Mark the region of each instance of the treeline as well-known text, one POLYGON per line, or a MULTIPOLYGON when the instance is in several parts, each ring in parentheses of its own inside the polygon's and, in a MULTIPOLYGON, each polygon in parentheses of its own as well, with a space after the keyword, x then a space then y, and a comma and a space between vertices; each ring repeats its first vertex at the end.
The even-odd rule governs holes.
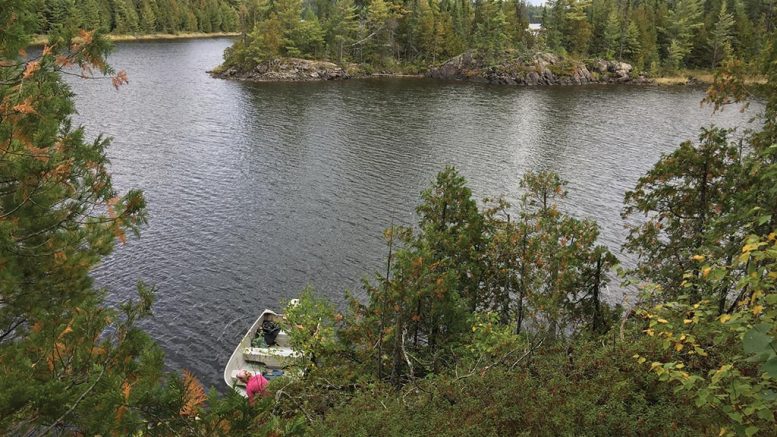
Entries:
POLYGON ((549 48, 581 56, 601 56, 629 60, 641 69, 656 70, 663 67, 673 69, 684 67, 716 68, 727 56, 750 62, 758 59, 765 54, 769 36, 777 24, 777 5, 773 2, 757 0, 678 0, 674 1, 610 0, 555 0, 547 3, 542 22, 545 29, 545 42, 549 48))
POLYGON ((679 0, 675 1, 609 0, 560 0, 548 2, 545 7, 529 6, 522 0, 367 0, 363 1, 345 0, 249 0, 242 6, 243 28, 249 35, 232 49, 226 60, 229 66, 251 66, 264 59, 279 56, 324 58, 338 62, 358 62, 383 67, 404 63, 435 63, 460 54, 467 50, 477 50, 492 61, 517 51, 546 50, 581 58, 596 57, 629 61, 640 70, 676 69, 682 67, 714 68, 728 57, 753 61, 763 54, 767 40, 777 21, 775 3, 758 0, 679 0), (532 22, 541 21, 543 28, 538 34, 526 30, 531 16, 532 22))
POLYGON ((239 0, 31 0, 36 15, 35 32, 39 34, 47 34, 57 27, 65 24, 74 25, 87 30, 99 30, 106 33, 129 34, 173 33, 186 32, 236 32, 239 28, 239 0))

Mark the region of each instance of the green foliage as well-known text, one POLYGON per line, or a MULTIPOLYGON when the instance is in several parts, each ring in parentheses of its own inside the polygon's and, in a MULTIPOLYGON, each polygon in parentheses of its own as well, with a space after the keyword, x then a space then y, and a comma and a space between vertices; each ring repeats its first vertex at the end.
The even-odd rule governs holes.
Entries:
POLYGON ((37 33, 48 33, 60 26, 73 24, 87 30, 98 30, 119 34, 154 33, 203 32, 233 32, 239 29, 239 16, 238 11, 248 0, 89 0, 36 0, 32 6, 39 16, 37 33))
POLYGON ((683 0, 676 2, 634 2, 622 0, 550 0, 544 7, 533 7, 522 0, 508 1, 487 0, 472 2, 445 0, 424 0, 409 2, 334 0, 321 0, 304 4, 296 0, 269 2, 265 0, 243 0, 238 8, 240 28, 246 36, 225 57, 225 65, 245 70, 252 68, 259 62, 278 56, 296 56, 367 64, 378 71, 395 69, 399 65, 409 66, 434 64, 467 51, 476 51, 487 64, 503 63, 518 54, 549 50, 563 55, 570 54, 577 58, 605 57, 631 62, 640 70, 675 69, 688 66, 713 68, 728 57, 755 64, 767 44, 772 11, 750 0, 735 1, 733 5, 715 0, 683 0), (542 28, 536 35, 527 31, 530 15, 533 23, 542 22, 542 28))
POLYGON ((667 62, 670 67, 676 69, 683 65, 687 57, 691 52, 693 48, 693 38, 694 32, 701 28, 703 24, 702 20, 703 6, 700 0, 678 0, 674 9, 670 10, 667 16, 667 26, 660 30, 664 33, 669 42, 667 49, 667 62))
MULTIPOLYGON (((773 195, 777 169, 773 158, 777 101, 774 81, 777 77, 777 51, 771 50, 765 68, 769 81, 765 87, 767 103, 763 118, 763 129, 747 137, 750 148, 734 162, 718 161, 719 165, 704 167, 711 179, 728 180, 729 192, 724 198, 726 207, 717 209, 714 216, 704 217, 707 236, 688 246, 700 253, 690 258, 698 264, 686 270, 676 296, 640 313, 648 321, 645 333, 660 340, 661 353, 634 355, 639 363, 650 363, 650 368, 660 379, 675 384, 675 391, 693 397, 696 407, 720 412, 723 418, 715 423, 721 434, 768 435, 774 430, 777 407, 777 345, 774 340, 777 335, 777 237, 773 212, 774 204, 763 197, 773 195), (728 249, 716 250, 724 238, 728 240, 728 249), (717 301, 708 297, 718 292, 717 301)), ((741 64, 735 62, 728 65, 708 93, 708 99, 718 107, 726 103, 742 99, 744 86, 738 69, 741 64)), ((692 163, 683 173, 689 178, 681 187, 696 189, 705 185, 696 183, 699 174, 692 163)), ((665 240, 672 244, 682 240, 670 234, 665 240)), ((724 138, 720 138, 718 150, 724 151, 724 138)), ((698 224, 704 215, 697 213, 695 219, 698 224)))
POLYGON ((307 286, 302 292, 296 304, 291 304, 287 306, 282 323, 283 330, 289 334, 292 347, 302 352, 305 356, 305 361, 309 360, 313 366, 319 365, 319 359, 332 354, 337 344, 335 336, 335 310, 331 303, 321 298, 316 297, 312 288, 307 286))
POLYGON ((85 79, 108 74, 117 88, 127 81, 126 72, 114 72, 104 61, 110 45, 99 34, 76 29, 85 23, 76 19, 57 26, 40 54, 30 58, 22 50, 35 26, 29 3, 4 1, 0 6, 0 58, 0 144, 4 145, 0 159, 0 406, 0 433, 11 435, 111 435, 172 434, 203 435, 294 430, 294 421, 279 424, 267 415, 269 400, 249 411, 243 397, 208 395, 193 375, 185 371, 182 376, 163 374, 163 353, 136 324, 152 313, 153 289, 138 283, 138 297, 111 308, 104 303, 104 291, 94 289, 90 272, 130 232, 136 233, 146 221, 145 200, 138 190, 120 194, 112 186, 106 151, 110 141, 101 137, 87 143, 83 127, 74 127, 72 93, 59 74, 62 69, 77 67, 85 79))
MULTIPOLYGON (((294 346, 305 353, 304 374, 271 382, 269 396, 250 406, 237 393, 209 394, 191 373, 163 374, 163 354, 135 324, 151 312, 153 290, 139 283, 137 300, 109 309, 88 273, 120 241, 145 223, 145 201, 137 190, 121 195, 110 184, 105 138, 86 143, 83 129, 72 125, 73 103, 58 70, 71 66, 112 76, 117 87, 128 79, 105 64, 108 45, 97 32, 77 31, 78 26, 105 28, 105 1, 98 1, 97 9, 74 9, 71 2, 0 0, 0 144, 4 144, 0 173, 0 431, 11 435, 35 433, 145 435, 331 435, 520 435, 627 435, 770 434, 777 409, 777 126, 777 45, 767 22, 748 27, 749 17, 771 16, 768 6, 733 2, 735 25, 730 25, 728 5, 702 9, 700 2, 642 4, 559 0, 545 13, 545 42, 568 52, 614 51, 652 65, 663 57, 676 65, 709 57, 708 35, 733 56, 754 56, 728 36, 742 35, 762 42, 760 71, 767 77, 762 128, 732 145, 725 129, 703 128, 697 145, 688 141, 659 161, 626 196, 624 213, 632 227, 626 247, 641 257, 635 273, 655 291, 614 325, 620 311, 605 304, 601 296, 616 258, 598 241, 597 223, 568 216, 560 206, 567 184, 554 172, 525 173, 520 204, 515 209, 499 198, 480 211, 463 177, 452 167, 445 168, 421 195, 416 230, 392 226, 384 234, 388 252, 385 271, 364 282, 364 300, 353 299, 345 317, 307 288, 298 305, 287 309, 284 325, 294 346), (22 51, 32 30, 55 29, 40 57, 28 58, 22 51), (716 22, 721 30, 689 35, 716 22), (606 35, 606 44, 590 44, 591 35, 606 35)), ((131 2, 112 1, 113 25, 133 29, 217 29, 240 24, 251 31, 227 55, 249 63, 277 55, 335 56, 389 65, 399 59, 432 59, 479 42, 495 56, 506 45, 531 41, 504 23, 523 23, 521 4, 447 2, 401 5, 380 0, 303 3, 299 0, 234 2, 203 0, 173 16, 175 0, 131 2)), ((749 67, 744 61, 728 58, 707 98, 718 107, 751 95, 742 75, 749 67)))
MULTIPOLYGON (((697 407, 723 411, 732 425, 721 425, 721 433, 734 432, 741 435, 767 434, 776 427, 774 413, 777 408, 777 304, 777 236, 773 232, 768 238, 749 237, 736 264, 746 267, 747 273, 737 284, 736 290, 745 292, 746 296, 738 302, 732 312, 719 315, 716 302, 704 300, 694 304, 681 300, 657 306, 642 313, 650 322, 645 333, 660 339, 665 353, 661 356, 637 356, 640 362, 651 360, 650 368, 663 381, 670 381, 677 385, 677 391, 687 392, 692 396, 697 407), (764 267, 755 269, 754 263, 764 267)), ((707 275, 723 279, 725 275, 714 272, 726 268, 717 266, 707 275)))
POLYGON ((712 51, 712 55, 711 66, 714 68, 721 60, 730 55, 732 48, 732 32, 734 24, 734 15, 728 12, 726 2, 722 2, 716 23, 710 34, 709 44, 712 51))
POLYGON ((4 144, 0 165, 0 197, 0 303, 0 430, 9 434, 45 433, 59 426, 101 434, 135 429, 140 419, 131 409, 137 407, 127 390, 137 382, 157 378, 160 353, 147 336, 134 326, 138 320, 151 314, 152 290, 140 284, 138 302, 127 301, 115 310, 103 306, 103 293, 93 288, 89 271, 106 255, 112 251, 116 240, 125 241, 127 232, 136 232, 146 219, 144 197, 135 189, 121 195, 112 186, 106 153, 109 140, 100 137, 87 143, 83 128, 71 125, 74 109, 70 91, 58 73, 67 66, 79 66, 86 76, 91 71, 112 75, 116 87, 127 81, 124 72, 114 73, 104 61, 108 46, 100 35, 63 26, 50 35, 49 43, 38 57, 26 57, 20 49, 29 38, 29 6, 23 2, 4 2, 2 17, 12 23, 0 30, 0 143, 4 144))
MULTIPOLYGON (((736 231, 720 224, 719 218, 723 215, 734 212, 732 199, 737 191, 737 178, 741 160, 738 147, 728 142, 727 131, 718 128, 702 129, 698 146, 686 141, 679 148, 670 154, 662 157, 655 167, 639 180, 634 190, 626 193, 623 217, 628 218, 640 213, 647 217, 644 222, 630 225, 630 233, 624 247, 640 257, 637 273, 643 278, 648 279, 660 285, 669 293, 684 294, 685 273, 691 270, 696 277, 700 275, 700 264, 693 256, 704 254, 730 262, 735 246, 730 244, 727 237, 736 231)), ((702 288, 710 292, 715 290, 705 287, 693 287, 691 291, 694 301, 700 298, 702 288)))
POLYGON ((494 0, 485 0, 476 2, 474 26, 474 36, 473 47, 477 49, 487 60, 495 60, 501 57, 502 53, 505 49, 508 41, 507 26, 508 23, 501 6, 501 3, 494 0))
POLYGON ((523 361, 511 368, 514 360, 483 370, 492 361, 475 368, 459 368, 428 378, 397 392, 380 385, 365 387, 343 404, 327 412, 321 420, 313 423, 311 433, 317 435, 378 435, 393 436, 416 435, 576 435, 582 433, 593 435, 698 435, 708 429, 707 421, 718 416, 713 412, 697 409, 684 398, 657 383, 657 377, 647 372, 640 372, 638 364, 631 357, 636 350, 654 349, 651 341, 642 340, 605 346, 598 342, 581 339, 571 352, 563 348, 539 349, 530 361, 523 361))

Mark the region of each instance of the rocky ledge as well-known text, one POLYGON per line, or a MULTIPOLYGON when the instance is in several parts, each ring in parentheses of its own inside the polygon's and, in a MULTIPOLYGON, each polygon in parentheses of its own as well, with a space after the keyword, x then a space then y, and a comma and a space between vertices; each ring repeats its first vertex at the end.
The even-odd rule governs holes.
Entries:
POLYGON ((254 81, 309 81, 349 79, 349 75, 343 68, 331 62, 289 58, 279 58, 262 62, 251 70, 241 71, 233 66, 221 72, 213 73, 215 77, 227 79, 234 79, 254 81))
POLYGON ((652 83, 651 79, 641 75, 634 75, 632 65, 623 62, 600 60, 594 60, 585 63, 568 59, 549 53, 540 53, 528 58, 515 58, 490 66, 470 51, 449 60, 440 66, 429 70, 426 77, 451 80, 462 80, 493 84, 518 85, 575 85, 599 83, 652 83))

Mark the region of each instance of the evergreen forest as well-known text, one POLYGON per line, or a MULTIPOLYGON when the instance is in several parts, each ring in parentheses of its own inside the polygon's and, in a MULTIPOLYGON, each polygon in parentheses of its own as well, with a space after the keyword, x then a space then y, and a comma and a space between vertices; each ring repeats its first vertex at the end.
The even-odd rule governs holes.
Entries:
POLYGON ((273 0, 249 0, 241 6, 241 27, 247 35, 226 55, 226 65, 250 67, 263 60, 280 56, 326 59, 339 63, 355 62, 388 69, 405 64, 428 66, 472 50, 491 62, 532 52, 549 52, 581 59, 596 57, 630 62, 639 70, 656 74, 686 68, 715 68, 727 59, 738 59, 747 63, 760 62, 767 53, 768 39, 777 24, 777 6, 773 0, 678 0, 674 1, 610 0, 553 0, 539 6, 528 5, 522 0, 273 0), (531 32, 528 27, 529 21, 543 25, 539 31, 531 32))
MULTIPOLYGON (((773 435, 777 426, 777 37, 771 15, 774 2, 735 2, 718 4, 679 0, 673 3, 608 3, 620 41, 636 26, 641 53, 656 53, 656 62, 674 62, 671 53, 686 53, 677 61, 710 65, 714 48, 708 43, 720 16, 735 16, 722 51, 731 58, 721 64, 704 102, 711 111, 754 100, 765 103, 756 120, 735 132, 710 126, 662 156, 622 199, 629 235, 622 249, 639 258, 633 269, 618 266, 618 253, 599 242, 599 225, 566 212, 563 201, 569 195, 567 182, 551 171, 527 171, 512 205, 502 198, 476 199, 455 167, 444 167, 419 196, 416 226, 394 226, 386 217, 385 265, 339 308, 310 289, 286 291, 288 298, 299 296, 299 305, 287 309, 284 328, 303 354, 288 377, 272 380, 268 396, 253 404, 231 391, 208 390, 187 369, 165 370, 163 352, 139 324, 153 315, 155 284, 137 283, 137 296, 109 306, 89 272, 124 242, 141 235, 148 224, 148 206, 142 191, 117 189, 112 182, 107 153, 111 139, 89 134, 73 121, 76 110, 72 94, 62 75, 80 71, 88 77, 107 78, 119 90, 131 79, 105 62, 111 46, 99 31, 73 19, 43 28, 38 1, 0 0, 0 433, 6 435, 146 435, 175 436, 245 435, 773 435), (606 302, 602 292, 608 284, 625 284, 635 288, 639 300, 626 308, 606 302), (37 32, 48 31, 48 41, 38 53, 26 50, 37 32), (641 13, 664 24, 644 24, 654 36, 643 39, 641 13), (755 71, 765 78, 765 85, 743 80, 755 71), (678 18, 697 5, 692 22, 678 18), (685 22, 676 35, 668 29, 685 22)), ((259 7, 248 41, 278 37, 277 51, 332 56, 333 49, 351 44, 343 57, 364 46, 365 55, 404 60, 405 56, 429 56, 406 32, 414 6, 375 1, 353 5, 349 0, 320 5, 281 0, 259 7), (301 26, 318 33, 321 39, 296 38, 301 26), (350 24, 331 25, 337 15, 350 24), (298 42, 322 41, 314 46, 298 46, 298 42)), ((592 14, 593 4, 564 3, 561 22, 555 3, 544 10, 546 44, 585 56, 617 47, 605 45, 592 14), (586 38, 568 37, 589 28, 586 38)), ((435 27, 459 49, 497 35, 511 47, 524 41, 523 28, 505 25, 520 18, 503 12, 519 5, 498 2, 466 3, 472 7, 459 31, 454 24, 435 27), (521 29, 519 38, 486 29, 521 29)), ((456 23, 464 4, 423 3, 434 22, 456 23)))
POLYGON ((238 12, 239 0, 29 0, 35 14, 33 33, 47 34, 62 25, 74 25, 87 30, 98 30, 104 33, 129 34, 164 34, 187 33, 235 32, 239 29, 238 12))

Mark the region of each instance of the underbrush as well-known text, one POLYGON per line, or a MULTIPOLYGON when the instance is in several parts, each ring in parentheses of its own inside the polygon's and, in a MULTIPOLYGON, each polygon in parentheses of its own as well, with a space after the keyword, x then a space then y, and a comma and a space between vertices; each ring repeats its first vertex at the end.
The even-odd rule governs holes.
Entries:
POLYGON ((359 371, 348 366, 312 373, 308 379, 284 387, 284 401, 291 410, 301 408, 310 421, 309 435, 381 435, 385 436, 432 435, 458 436, 476 435, 699 435, 700 430, 712 431, 711 424, 720 422, 714 411, 700 411, 687 399, 673 393, 670 386, 658 383, 656 376, 642 368, 633 358, 634 353, 659 349, 649 338, 636 342, 603 343, 599 341, 587 340, 556 344, 537 351, 530 360, 513 367, 508 363, 491 366, 483 362, 476 366, 455 366, 440 374, 409 382, 397 389, 383 382, 358 380, 359 371))

